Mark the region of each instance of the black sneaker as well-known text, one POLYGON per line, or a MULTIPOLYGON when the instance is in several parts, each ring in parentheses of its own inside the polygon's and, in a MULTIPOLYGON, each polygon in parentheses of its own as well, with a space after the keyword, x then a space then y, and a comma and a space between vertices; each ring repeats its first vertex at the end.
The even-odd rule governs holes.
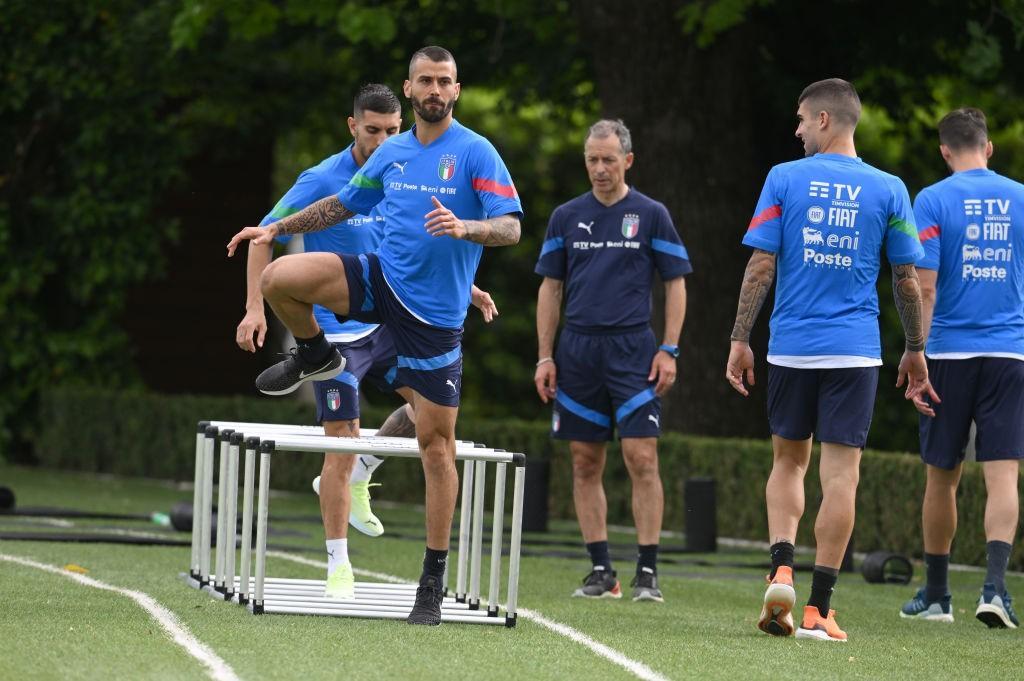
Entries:
POLYGON ((608 571, 602 566, 594 566, 592 570, 583 581, 583 586, 575 590, 572 597, 597 598, 606 598, 619 599, 622 595, 620 585, 614 570, 608 571))
POLYGON ((443 598, 443 589, 439 578, 427 576, 422 579, 416 592, 415 603, 407 619, 408 624, 435 626, 441 624, 441 605, 443 598))
POLYGON ((631 583, 633 588, 632 599, 634 602, 641 601, 665 602, 662 593, 658 587, 657 575, 648 568, 642 568, 640 572, 635 576, 631 583))
POLYGON ((311 366, 302 359, 295 348, 290 349, 288 358, 264 370, 257 378, 255 384, 260 392, 267 395, 276 396, 288 394, 296 390, 303 382, 312 380, 319 381, 329 380, 340 374, 344 370, 346 363, 345 359, 336 348, 332 347, 331 352, 326 359, 317 366, 311 366))

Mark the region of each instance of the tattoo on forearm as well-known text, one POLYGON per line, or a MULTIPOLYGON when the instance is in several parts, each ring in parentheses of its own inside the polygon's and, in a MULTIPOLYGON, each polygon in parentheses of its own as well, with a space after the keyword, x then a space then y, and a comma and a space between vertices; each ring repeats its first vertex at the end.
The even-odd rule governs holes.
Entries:
POLYGON ((403 404, 391 414, 377 432, 378 436, 405 437, 411 438, 415 436, 415 424, 409 417, 407 411, 407 406, 403 404))
POLYGON ((466 221, 465 224, 467 232, 466 239, 484 246, 504 246, 517 244, 520 239, 521 229, 519 220, 510 214, 481 221, 466 221))
POLYGON ((734 328, 731 334, 731 340, 745 342, 749 341, 751 330, 770 289, 775 276, 776 268, 776 254, 757 249, 749 261, 744 274, 734 328))
POLYGON ((330 196, 314 203, 302 210, 277 222, 278 234, 301 234, 320 231, 341 222, 354 215, 352 211, 344 207, 336 196, 330 196))
POLYGON ((893 274, 893 291, 896 305, 906 337, 906 349, 914 352, 923 351, 925 344, 925 332, 923 327, 922 310, 922 299, 920 283, 915 266, 911 265, 896 265, 892 266, 893 274))

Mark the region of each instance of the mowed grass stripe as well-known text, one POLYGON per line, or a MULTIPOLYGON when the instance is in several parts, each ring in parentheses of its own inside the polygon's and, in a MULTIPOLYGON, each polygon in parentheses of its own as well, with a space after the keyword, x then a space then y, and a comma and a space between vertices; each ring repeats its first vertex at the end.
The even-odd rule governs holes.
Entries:
MULTIPOLYGON (((134 626, 125 624, 138 618, 124 611, 140 607, 175 644, 202 666, 208 676, 216 681, 240 681, 229 665, 190 633, 171 612, 147 594, 107 584, 96 579, 22 556, 0 553, 0 563, 19 566, 23 572, 36 571, 58 576, 81 585, 129 599, 134 605, 128 606, 119 598, 111 599, 108 595, 79 598, 80 594, 59 589, 46 589, 52 595, 41 604, 34 598, 17 605, 17 593, 31 594, 31 590, 19 589, 4 599, 7 625, 27 626, 30 613, 43 620, 44 630, 31 640, 40 644, 34 654, 26 657, 23 647, 19 656, 6 656, 6 663, 28 662, 32 668, 31 678, 43 678, 54 672, 56 678, 75 678, 80 675, 133 678, 158 678, 167 675, 180 677, 188 674, 178 659, 164 671, 147 661, 144 672, 138 668, 138 658, 131 654, 131 648, 125 645, 123 651, 129 653, 124 675, 112 669, 103 670, 82 661, 95 659, 95 654, 82 657, 67 654, 67 642, 75 639, 89 647, 98 646, 116 649, 128 629, 141 629, 135 621, 134 626), (97 615, 103 620, 99 627, 88 621, 97 615), (87 642, 97 633, 101 634, 101 642, 87 642), (13 618, 19 609, 23 617, 13 618), (51 656, 55 650, 61 650, 62 654, 51 656), (84 617, 86 609, 91 618, 84 617), (80 633, 76 636, 76 623, 80 633)), ((33 577, 6 580, 9 587, 22 586, 33 577)), ((153 633, 151 622, 146 625, 147 636, 153 633)), ((120 656, 113 655, 104 658, 117 660, 120 656)), ((4 640, 11 640, 15 637, 9 634, 4 640)))

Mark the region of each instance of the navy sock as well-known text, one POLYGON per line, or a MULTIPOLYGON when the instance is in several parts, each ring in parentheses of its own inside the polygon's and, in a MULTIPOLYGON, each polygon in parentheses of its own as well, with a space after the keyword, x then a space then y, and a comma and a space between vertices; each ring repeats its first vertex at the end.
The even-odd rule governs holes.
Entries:
POLYGON ((812 579, 811 595, 808 601, 808 605, 816 607, 822 617, 827 617, 830 606, 830 599, 835 585, 837 581, 838 573, 837 569, 815 564, 812 579))
POLYGON ((1005 591, 1005 574, 1008 564, 1012 547, 1010 544, 1002 541, 989 541, 986 546, 987 552, 987 571, 985 581, 994 585, 997 594, 1002 595, 1005 591))
POLYGON ((426 547, 423 562, 423 573, 420 581, 423 582, 426 577, 436 577, 440 582, 443 578, 448 554, 448 550, 436 550, 426 547))
POLYGON ((295 338, 297 346, 298 353, 303 362, 313 365, 318 365, 323 363, 333 350, 333 346, 327 341, 323 330, 321 329, 317 335, 311 338, 295 338))
POLYGON ((591 560, 593 566, 603 566, 609 573, 612 569, 610 557, 608 541, 604 541, 592 542, 586 544, 586 548, 590 556, 591 560))
POLYGON ((656 566, 657 564, 658 544, 651 545, 638 545, 638 557, 636 573, 639 575, 642 569, 646 568, 655 575, 657 570, 656 566))
POLYGON ((942 599, 948 594, 948 578, 949 554, 930 554, 926 552, 924 556, 926 567, 926 600, 931 603, 942 599))
POLYGON ((770 546, 771 568, 769 579, 774 578, 778 567, 783 566, 793 567, 794 558, 794 545, 787 541, 781 541, 770 546))

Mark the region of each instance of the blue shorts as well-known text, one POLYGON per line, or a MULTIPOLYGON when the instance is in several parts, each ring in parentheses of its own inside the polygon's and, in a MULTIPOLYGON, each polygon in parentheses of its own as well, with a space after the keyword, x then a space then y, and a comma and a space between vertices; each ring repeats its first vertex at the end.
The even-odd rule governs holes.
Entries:
POLYGON ((409 387, 431 402, 444 406, 459 407, 461 388, 462 362, 461 339, 464 330, 432 326, 415 317, 394 294, 384 277, 376 254, 370 253, 361 255, 338 254, 344 265, 348 285, 350 310, 347 316, 338 316, 338 320, 355 319, 362 322, 384 324, 392 337, 396 354, 396 365, 386 376, 388 383, 409 387))
POLYGON ((321 424, 328 421, 345 421, 359 418, 359 386, 362 381, 368 380, 383 392, 391 392, 402 384, 389 382, 387 378, 396 364, 396 353, 392 339, 387 327, 381 326, 368 335, 350 343, 333 343, 346 360, 345 370, 333 380, 313 382, 317 408, 317 421, 321 424))
POLYGON ((638 330, 600 335, 585 334, 566 329, 562 331, 555 356, 557 391, 553 412, 551 435, 557 439, 592 442, 610 441, 616 428, 620 438, 658 437, 660 433, 660 400, 654 393, 654 383, 647 381, 658 345, 653 332, 648 326, 638 330))
POLYGON ((972 420, 976 426, 975 451, 978 462, 1024 458, 1024 361, 1011 358, 976 357, 962 360, 942 359, 928 359, 929 378, 942 402, 932 405, 936 414, 934 418, 920 416, 921 459, 927 464, 951 471, 963 460, 972 420))
POLYGON ((819 369, 792 368, 769 364, 767 400, 770 433, 791 440, 804 440, 815 434, 817 441, 861 448, 865 446, 871 423, 880 367, 862 367, 819 369))

